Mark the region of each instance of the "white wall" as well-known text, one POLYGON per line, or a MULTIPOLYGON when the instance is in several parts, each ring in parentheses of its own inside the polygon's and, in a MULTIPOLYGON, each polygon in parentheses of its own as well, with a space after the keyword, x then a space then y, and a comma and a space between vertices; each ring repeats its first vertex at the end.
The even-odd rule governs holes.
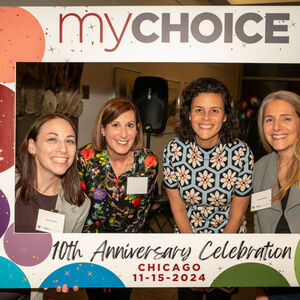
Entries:
MULTIPOLYGON (((113 83, 113 71, 114 67, 119 67, 140 72, 142 76, 158 76, 168 80, 176 81, 180 83, 180 92, 185 84, 200 77, 212 77, 222 81, 230 90, 234 101, 237 99, 239 88, 239 74, 240 64, 185 63, 85 63, 81 84, 90 86, 90 98, 84 101, 84 110, 79 119, 79 147, 91 142, 92 129, 99 110, 106 101, 114 96, 113 83)), ((160 161, 160 167, 158 181, 160 186, 162 175, 162 155, 164 147, 175 135, 171 131, 165 134, 152 135, 150 147, 159 157, 160 161)))

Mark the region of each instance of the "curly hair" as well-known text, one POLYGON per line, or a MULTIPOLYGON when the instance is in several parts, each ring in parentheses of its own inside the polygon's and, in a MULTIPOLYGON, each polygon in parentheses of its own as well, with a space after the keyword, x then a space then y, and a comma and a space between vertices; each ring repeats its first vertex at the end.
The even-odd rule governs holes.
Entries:
POLYGON ((195 133, 192 127, 191 123, 189 119, 189 115, 191 111, 192 102, 195 97, 202 93, 209 93, 220 94, 222 98, 224 107, 224 111, 226 116, 226 120, 223 124, 219 134, 220 139, 222 143, 228 143, 232 142, 237 139, 238 135, 238 128, 236 119, 232 111, 232 103, 230 93, 227 87, 221 82, 215 79, 211 78, 199 78, 188 85, 182 92, 183 103, 181 105, 179 111, 179 117, 175 131, 180 139, 184 142, 189 142, 194 140, 195 133))

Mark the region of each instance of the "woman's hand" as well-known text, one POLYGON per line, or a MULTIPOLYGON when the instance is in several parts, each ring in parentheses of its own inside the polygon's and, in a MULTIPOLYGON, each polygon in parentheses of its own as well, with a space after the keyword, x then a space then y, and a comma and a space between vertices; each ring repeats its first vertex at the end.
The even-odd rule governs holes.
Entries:
POLYGON ((182 233, 193 233, 193 231, 187 215, 185 202, 182 199, 179 193, 178 189, 172 189, 166 188, 167 195, 169 199, 170 205, 175 222, 181 234, 182 233))
POLYGON ((242 197, 241 197, 234 195, 232 199, 231 204, 228 223, 226 225, 224 229, 223 233, 237 233, 243 220, 245 217, 246 211, 248 207, 250 199, 250 196, 242 197))
MULTIPOLYGON (((62 286, 57 286, 56 291, 59 293, 68 293, 69 291, 69 286, 68 288, 67 284, 65 284, 61 287, 62 286)), ((72 288, 74 292, 76 292, 80 289, 79 288, 78 286, 73 286, 73 288, 72 288)))

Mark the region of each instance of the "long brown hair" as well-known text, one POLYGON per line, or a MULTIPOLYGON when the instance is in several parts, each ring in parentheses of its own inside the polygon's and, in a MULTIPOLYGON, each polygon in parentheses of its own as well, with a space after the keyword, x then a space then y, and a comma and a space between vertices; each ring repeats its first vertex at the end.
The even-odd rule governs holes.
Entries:
MULTIPOLYGON (((264 147, 268 152, 272 152, 273 150, 270 144, 267 142, 263 128, 264 118, 264 114, 267 104, 274 100, 282 100, 290 104, 295 110, 299 118, 300 116, 300 96, 292 92, 282 90, 282 91, 273 92, 265 97, 262 102, 259 109, 258 114, 258 129, 261 141, 264 147)), ((273 201, 281 200, 291 186, 296 183, 299 190, 300 188, 300 138, 299 136, 293 148, 293 155, 292 159, 291 166, 288 171, 286 177, 287 178, 286 182, 283 187, 282 185, 276 195, 273 197, 273 201)))
POLYGON ((101 127, 107 128, 105 127, 125 112, 132 110, 135 116, 137 129, 137 134, 133 145, 131 150, 136 150, 143 147, 143 135, 140 117, 137 109, 133 102, 128 99, 118 98, 114 98, 107 101, 104 105, 99 112, 96 120, 94 126, 92 138, 92 143, 96 151, 102 151, 106 149, 106 141, 104 137, 101 132, 101 127))
MULTIPOLYGON (((29 140, 32 139, 36 141, 42 126, 49 121, 55 119, 62 119, 68 122, 73 129, 76 136, 76 142, 77 140, 77 132, 75 127, 69 118, 61 114, 55 113, 46 114, 38 118, 32 125, 27 133, 25 138, 20 148, 16 163, 17 174, 19 175, 15 188, 21 200, 28 204, 32 199, 36 198, 37 194, 35 187, 37 183, 37 169, 35 159, 29 152, 28 149, 29 140)), ((62 188, 63 186, 65 200, 69 203, 74 205, 81 206, 85 200, 85 196, 80 187, 80 182, 77 167, 76 156, 71 166, 62 177, 62 188)))

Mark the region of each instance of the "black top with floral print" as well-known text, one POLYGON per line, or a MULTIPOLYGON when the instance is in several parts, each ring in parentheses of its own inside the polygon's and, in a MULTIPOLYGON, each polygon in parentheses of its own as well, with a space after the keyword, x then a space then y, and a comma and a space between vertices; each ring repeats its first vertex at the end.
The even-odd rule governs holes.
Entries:
POLYGON ((132 169, 122 174, 117 178, 111 166, 107 151, 95 151, 91 143, 79 149, 78 155, 78 164, 81 186, 91 200, 91 207, 83 232, 89 232, 93 233, 104 232, 140 232, 143 226, 150 207, 150 203, 158 172, 158 160, 156 154, 145 148, 134 151, 134 163, 132 169), (147 194, 142 195, 132 194, 126 194, 127 177, 135 177, 148 177, 148 185, 147 194))
MULTIPOLYGON (((229 215, 231 199, 235 195, 242 197, 250 194, 252 189, 253 156, 248 146, 244 143, 238 140, 232 143, 224 144, 219 143, 211 149, 203 149, 195 141, 185 143, 176 138, 167 145, 164 152, 163 170, 164 182, 167 187, 171 189, 178 189, 181 197, 184 201, 186 205, 187 214, 194 231, 198 233, 217 233, 222 232, 229 219, 229 215)), ((241 225, 240 232, 246 232, 245 222, 241 225)))

